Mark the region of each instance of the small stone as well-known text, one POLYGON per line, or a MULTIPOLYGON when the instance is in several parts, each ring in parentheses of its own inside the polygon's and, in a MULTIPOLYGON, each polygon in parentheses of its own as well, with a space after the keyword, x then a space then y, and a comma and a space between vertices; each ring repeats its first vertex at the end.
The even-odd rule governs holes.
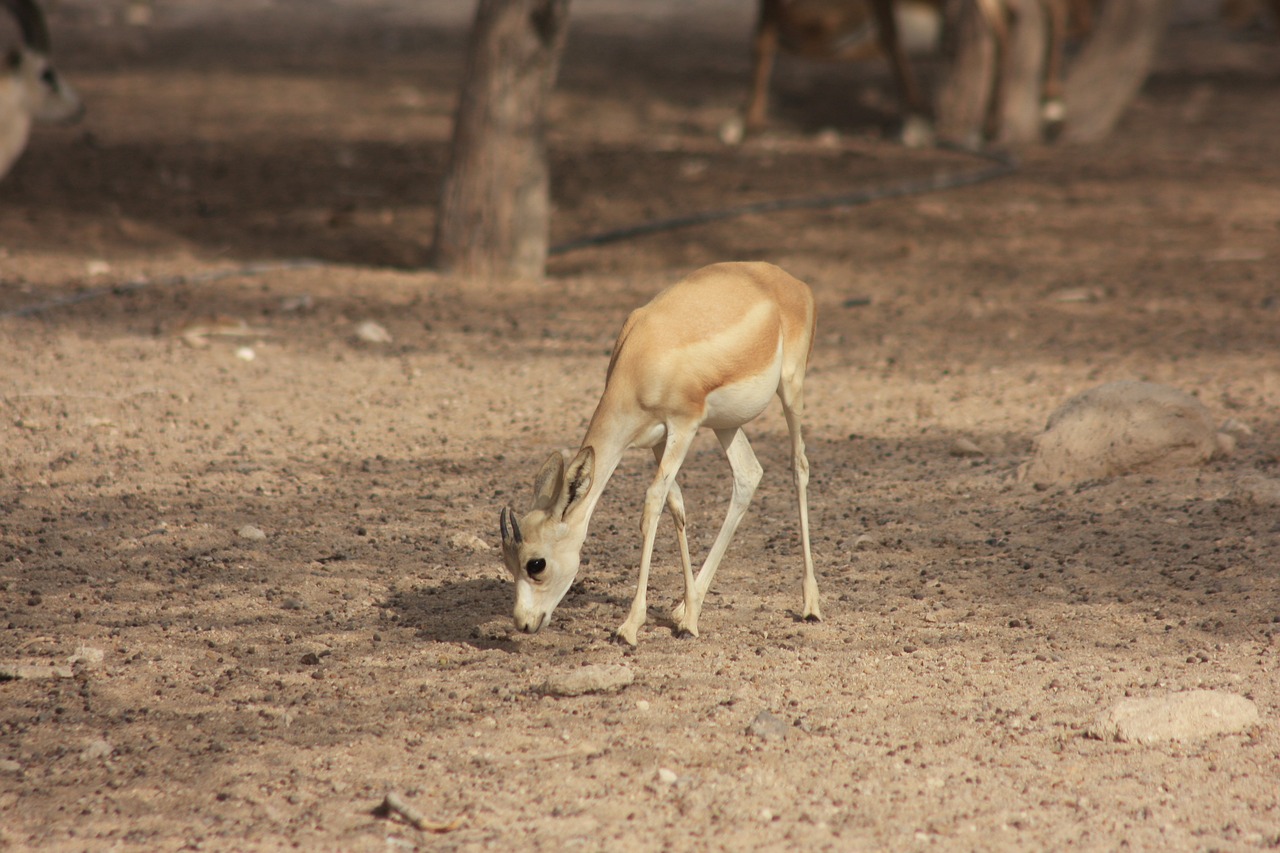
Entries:
POLYGON ((81 760, 90 761, 108 758, 114 750, 114 746, 108 741, 101 739, 96 739, 89 742, 81 754, 81 760))
POLYGON ((259 528, 251 524, 247 524, 238 529, 237 534, 240 538, 252 541, 261 541, 267 538, 265 532, 259 528))
POLYGON ((721 142, 727 145, 735 146, 741 143, 745 135, 745 124, 741 116, 736 115, 721 124, 718 134, 721 142))
POLYGON ((1149 744, 1165 741, 1186 741, 1202 739, 1215 735, 1242 731, 1258 723, 1259 713, 1256 705, 1244 696, 1220 691, 1196 690, 1156 697, 1126 699, 1105 712, 1086 732, 1088 736, 1103 740, 1115 740, 1132 743, 1149 744))
POLYGON ((304 293, 283 298, 280 304, 280 311, 288 313, 310 311, 314 306, 314 298, 309 294, 304 293))
POLYGON ((634 674, 630 667, 619 664, 598 664, 578 668, 567 672, 553 675, 541 686, 541 692, 551 696, 570 697, 593 693, 606 693, 617 692, 634 683, 634 674))
POLYGON ((456 532, 449 536, 448 541, 449 546, 457 550, 477 552, 484 552, 492 550, 491 546, 479 537, 473 534, 465 532, 456 532))
POLYGON ((105 650, 84 646, 79 646, 73 655, 68 658, 68 663, 74 665, 78 664, 86 666, 93 666, 100 665, 105 659, 105 650))
POLYGON ((767 710, 761 710, 748 727, 747 732, 752 735, 766 741, 781 740, 787 736, 789 727, 785 721, 767 710))
POLYGON ((641 699, 637 701, 635 706, 638 711, 643 712, 648 712, 650 709, 650 703, 646 700, 641 699))
POLYGON ((868 534, 864 533, 859 535, 854 542, 854 549, 861 551, 871 550, 879 546, 879 544, 876 538, 868 534))
POLYGON ((1262 506, 1275 506, 1280 505, 1280 480, 1255 474, 1247 474, 1234 481, 1228 499, 1239 504, 1262 506))
POLYGON ((961 436, 955 439, 950 450, 950 455, 963 458, 973 458, 985 456, 985 452, 973 441, 966 437, 961 436))
POLYGON ((235 356, 240 360, 247 362, 251 362, 255 360, 256 354, 252 347, 243 346, 236 349, 235 356))
POLYGON ((356 325, 355 335, 361 342, 372 344, 388 344, 392 342, 392 337, 384 327, 370 319, 356 325))
POLYGON ((656 775, 657 781, 664 785, 673 785, 677 782, 678 778, 677 774, 673 771, 667 768, 658 768, 656 775))

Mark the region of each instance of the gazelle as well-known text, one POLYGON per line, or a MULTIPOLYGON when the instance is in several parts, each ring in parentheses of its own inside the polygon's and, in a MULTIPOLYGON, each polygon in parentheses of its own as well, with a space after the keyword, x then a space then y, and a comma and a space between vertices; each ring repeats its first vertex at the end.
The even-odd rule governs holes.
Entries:
POLYGON ((906 136, 927 131, 927 108, 907 59, 908 55, 931 55, 938 52, 941 40, 944 0, 761 0, 752 46, 752 83, 744 113, 745 129, 758 130, 764 126, 768 109, 768 86, 778 49, 802 57, 840 61, 859 61, 885 55, 908 112, 906 136))
MULTIPOLYGON (((933 138, 929 106, 908 57, 935 56, 941 52, 945 0, 761 0, 753 39, 751 85, 740 128, 748 132, 763 128, 767 117, 769 80, 779 47, 800 57, 846 61, 867 59, 879 54, 887 59, 905 113, 902 137, 905 144, 916 147, 931 143, 933 138)), ((1052 135, 1064 121, 1063 78, 1066 41, 1070 32, 1087 33, 1091 27, 1093 0, 1039 0, 1047 10, 1046 47, 1042 85, 1042 118, 1046 134, 1052 135)), ((994 36, 997 65, 1002 67, 1008 54, 1009 24, 1017 9, 1007 0, 974 0, 984 23, 994 36)), ((1000 92, 991 92, 992 111, 984 131, 995 137, 998 121, 995 108, 1000 92)), ((729 138, 737 137, 740 131, 721 131, 729 138)), ((995 72, 997 80, 1003 71, 999 66, 995 72)))
POLYGON ((33 121, 51 122, 74 121, 80 117, 84 109, 77 94, 61 78, 50 62, 50 37, 43 13, 33 0, 0 0, 0 4, 15 18, 21 31, 23 44, 21 48, 8 51, 0 69, 0 177, 4 176, 25 148, 33 121))
POLYGON ((634 647, 647 614, 647 586, 658 519, 665 504, 674 522, 684 573, 684 597, 672 612, 679 631, 697 637, 699 617, 708 588, 763 474, 742 427, 763 412, 775 393, 780 397, 790 437, 804 561, 802 617, 820 621, 819 597, 810 545, 807 500, 809 469, 801 432, 804 377, 814 338, 815 307, 809 286, 768 263, 721 263, 699 269, 630 314, 615 343, 602 394, 580 449, 566 468, 562 454, 552 454, 536 476, 532 509, 520 519, 509 506, 500 513, 503 559, 517 586, 513 621, 519 630, 532 634, 545 627, 575 578, 591 516, 614 470, 628 447, 652 448, 659 468, 645 495, 641 526, 643 541, 636 595, 616 637, 634 647), (728 514, 696 578, 690 563, 683 498, 675 479, 699 427, 712 428, 726 453, 734 479, 728 514))

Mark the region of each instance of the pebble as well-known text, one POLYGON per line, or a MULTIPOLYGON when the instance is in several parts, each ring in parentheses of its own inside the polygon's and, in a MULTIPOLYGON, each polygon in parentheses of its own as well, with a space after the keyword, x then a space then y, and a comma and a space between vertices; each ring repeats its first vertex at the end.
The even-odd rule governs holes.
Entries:
POLYGON ((787 722, 766 709, 759 712, 748 727, 747 732, 752 735, 766 741, 781 740, 787 736, 789 728, 787 722))
POLYGON ((678 777, 675 772, 667 768, 658 768, 656 776, 658 782, 665 785, 674 785, 677 781, 678 777))
POLYGON ((81 758, 86 761, 90 761, 108 758, 114 750, 114 746, 108 741, 101 739, 96 739, 89 742, 81 754, 81 758))
POLYGON ((356 325, 355 334, 358 339, 366 343, 375 344, 387 344, 392 342, 392 337, 384 327, 374 321, 366 320, 356 325))
POLYGON ((1089 736, 1102 740, 1114 740, 1130 743, 1149 744, 1167 741, 1186 741, 1202 739, 1215 735, 1243 731, 1260 722, 1258 708, 1253 702, 1243 696, 1222 691, 1195 690, 1155 697, 1126 699, 1104 712, 1085 733, 1089 736))
POLYGON ((950 450, 950 455, 963 458, 973 458, 985 456, 985 452, 972 440, 962 436, 955 439, 950 450))
POLYGON ((245 525, 238 529, 237 534, 240 538, 253 541, 261 541, 267 538, 265 532, 256 526, 250 524, 245 525))
POLYGON ((79 646, 73 655, 68 658, 68 663, 73 665, 78 664, 86 666, 95 666, 103 663, 105 656, 104 650, 85 646, 79 646))
POLYGON ((634 673, 629 666, 618 664, 598 664, 582 667, 553 675, 542 685, 541 692, 551 696, 570 697, 593 693, 606 693, 619 691, 634 683, 634 673))
POLYGON ((862 551, 875 549, 879 544, 876 538, 868 534, 864 533, 858 536, 853 543, 856 550, 862 551))
POLYGON ((1234 481, 1228 498, 1235 503, 1260 506, 1275 506, 1280 505, 1280 480, 1255 474, 1247 474, 1234 481))
POLYGON ((451 535, 448 540, 449 546, 457 550, 463 550, 475 552, 484 552, 492 550, 492 547, 481 538, 471 533, 465 532, 456 532, 451 535))

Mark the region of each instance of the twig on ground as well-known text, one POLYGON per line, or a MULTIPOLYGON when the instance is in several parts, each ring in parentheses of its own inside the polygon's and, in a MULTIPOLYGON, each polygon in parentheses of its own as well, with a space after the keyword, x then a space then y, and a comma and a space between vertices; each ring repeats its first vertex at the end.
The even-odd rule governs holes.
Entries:
POLYGON ((445 833, 454 831, 460 828, 465 821, 465 814, 460 814, 452 820, 447 822, 432 821, 394 792, 388 792, 385 796, 384 801, 374 810, 374 814, 380 817, 388 817, 395 813, 409 824, 420 831, 436 833, 445 833))

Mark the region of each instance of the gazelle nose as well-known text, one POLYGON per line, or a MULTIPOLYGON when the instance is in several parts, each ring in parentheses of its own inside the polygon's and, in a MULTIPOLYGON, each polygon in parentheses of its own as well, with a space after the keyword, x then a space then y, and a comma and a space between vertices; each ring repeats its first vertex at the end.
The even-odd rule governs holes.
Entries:
POLYGON ((517 629, 528 634, 535 634, 543 627, 546 620, 546 614, 539 614, 536 621, 530 619, 524 618, 517 614, 514 619, 517 629))

